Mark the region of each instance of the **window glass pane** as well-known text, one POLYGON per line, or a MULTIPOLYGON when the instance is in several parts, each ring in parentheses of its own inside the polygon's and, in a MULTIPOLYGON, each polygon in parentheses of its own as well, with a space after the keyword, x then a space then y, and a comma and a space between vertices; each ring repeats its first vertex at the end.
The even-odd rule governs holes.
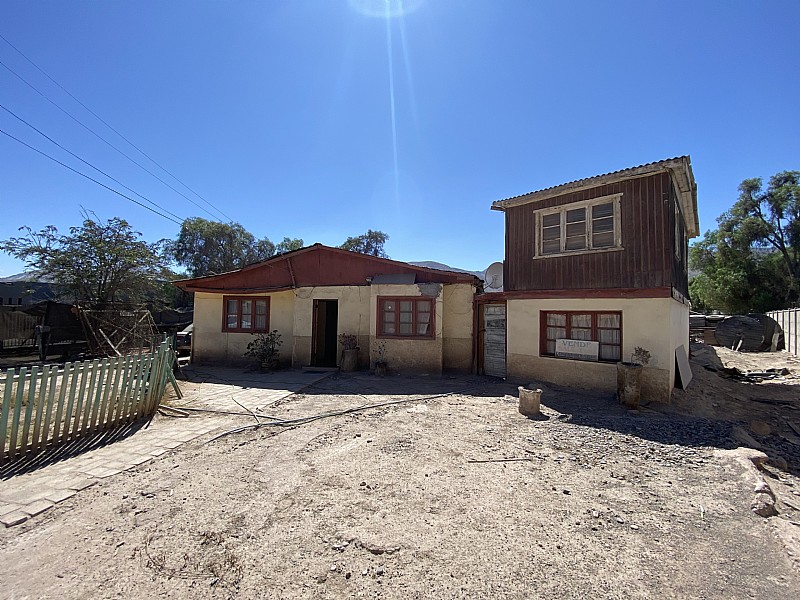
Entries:
POLYGON ((266 300, 256 300, 255 304, 256 312, 257 315, 266 315, 266 308, 267 304, 266 300))
POLYGON ((226 327, 229 328, 234 328, 234 329, 238 327, 238 301, 236 300, 228 299, 226 305, 227 303, 226 316, 226 327))
POLYGON ((412 321, 412 316, 413 316, 411 312, 400 312, 400 323, 411 323, 412 321))
POLYGON ((252 314, 252 307, 253 303, 252 300, 242 300, 241 302, 241 306, 242 314, 252 314))
POLYGON ((412 333, 412 323, 403 323, 401 322, 399 326, 399 334, 402 335, 411 335, 412 333))
POLYGON ((412 302, 410 301, 400 301, 399 303, 401 312, 411 312, 412 310, 412 302))
POLYGON ((547 339, 549 340, 566 339, 566 329, 558 327, 547 327, 547 339))
POLYGON ((547 325, 566 327, 566 313, 547 313, 546 320, 547 325))
POLYGON ((570 323, 573 328, 576 327, 591 327, 592 323, 592 314, 570 314, 570 323))
POLYGON ((609 232, 613 231, 614 227, 614 223, 613 218, 609 217, 607 218, 597 219, 593 221, 592 226, 593 233, 609 232))
POLYGON ((613 344, 619 345, 620 341, 620 331, 617 329, 598 329, 598 341, 602 343, 613 344))
POLYGON ((599 360, 612 360, 616 361, 620 360, 620 350, 619 346, 602 345, 601 343, 599 350, 599 360))
POLYGON ((260 330, 266 330, 267 328, 266 315, 259 315, 257 314, 255 318, 255 329, 260 330))
POLYGON ((395 304, 393 301, 387 301, 383 303, 383 306, 384 312, 392 312, 396 309, 395 304))
POLYGON ((431 302, 428 300, 417 301, 417 313, 430 313, 431 309, 431 302))
POLYGON ((545 227, 559 226, 561 217, 560 213, 555 213, 547 215, 542 217, 542 226, 545 227))
POLYGON ((430 323, 428 322, 419 322, 417 325, 417 335, 428 335, 430 331, 430 323))
POLYGON ((237 315, 235 314, 229 314, 227 315, 226 324, 227 328, 231 328, 233 329, 237 328, 237 315))
POLYGON ((620 328, 620 314, 605 314, 601 313, 597 315, 598 321, 598 327, 609 328, 620 328))
POLYGON ((559 253, 560 251, 560 239, 555 239, 557 240, 545 241, 542 242, 542 254, 546 254, 559 253))
POLYGON ((580 250, 586 248, 586 237, 582 235, 578 237, 569 237, 566 239, 565 250, 580 250))
POLYGON ((543 227, 542 238, 544 240, 551 240, 556 239, 556 240, 560 238, 560 227, 543 227))
POLYGON ((592 217, 595 219, 606 217, 613 216, 613 201, 608 203, 600 204, 592 206, 592 217))
POLYGON ((567 237, 580 236, 585 234, 585 223, 583 222, 568 224, 566 229, 566 233, 567 237))
POLYGON ((546 353, 551 355, 555 354, 555 341, 548 340, 547 342, 546 349, 546 353))
POLYGON ((585 221, 585 208, 580 208, 566 211, 566 222, 571 223, 585 221))
POLYGON ((592 244, 593 248, 606 248, 614 246, 614 237, 613 232, 609 232, 605 233, 594 233, 593 238, 592 244))
POLYGON ((576 328, 573 327, 571 330, 571 339, 578 340, 592 341, 592 329, 576 328))

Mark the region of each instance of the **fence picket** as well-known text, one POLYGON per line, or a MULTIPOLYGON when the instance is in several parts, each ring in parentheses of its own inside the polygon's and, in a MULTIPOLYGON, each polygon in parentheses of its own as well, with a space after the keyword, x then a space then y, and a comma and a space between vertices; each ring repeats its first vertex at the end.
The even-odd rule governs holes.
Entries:
POLYGON ((47 365, 42 368, 39 384, 38 397, 33 425, 33 433, 29 445, 32 449, 38 447, 43 419, 43 413, 47 396, 48 386, 50 382, 49 377, 51 366, 47 365))
POLYGON ((7 440, 7 429, 10 410, 13 394, 13 382, 15 370, 9 367, 6 372, 4 383, 4 389, 2 410, 0 413, 0 463, 2 463, 5 455, 7 440))
POLYGON ((14 408, 14 412, 10 438, 9 443, 9 452, 11 456, 15 456, 18 445, 18 431, 24 395, 24 383, 26 379, 27 371, 27 367, 21 367, 17 385, 16 402, 14 408))
POLYGON ((49 390, 45 413, 45 419, 41 437, 38 448, 42 449, 45 448, 49 440, 52 439, 50 435, 50 428, 52 413, 54 405, 55 396, 59 372, 57 368, 51 370, 49 390))
POLYGON ((33 410, 35 405, 36 391, 38 380, 39 366, 32 366, 27 397, 27 402, 22 431, 22 437, 17 447, 24 452, 28 443, 28 439, 32 420, 33 410))

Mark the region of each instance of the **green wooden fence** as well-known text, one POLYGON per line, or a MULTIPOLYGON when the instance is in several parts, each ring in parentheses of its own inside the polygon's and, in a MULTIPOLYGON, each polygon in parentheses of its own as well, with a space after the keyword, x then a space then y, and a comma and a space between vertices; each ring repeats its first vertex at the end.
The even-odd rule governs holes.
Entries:
POLYGON ((175 357, 168 341, 164 341, 150 353, 64 364, 63 369, 57 365, 22 367, 17 374, 14 369, 8 369, 4 375, 0 373, 0 397, 2 401, 0 412, 0 464, 90 435, 127 424, 155 413, 170 381, 175 357))

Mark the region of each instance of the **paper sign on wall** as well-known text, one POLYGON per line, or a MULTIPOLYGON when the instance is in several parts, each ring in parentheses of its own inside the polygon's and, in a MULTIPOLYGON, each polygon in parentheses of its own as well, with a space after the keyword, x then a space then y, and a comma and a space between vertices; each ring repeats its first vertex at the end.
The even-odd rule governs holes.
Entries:
POLYGON ((599 349, 599 343, 594 341, 562 339, 557 339, 556 344, 555 353, 557 357, 570 358, 570 359, 583 360, 598 361, 599 349))

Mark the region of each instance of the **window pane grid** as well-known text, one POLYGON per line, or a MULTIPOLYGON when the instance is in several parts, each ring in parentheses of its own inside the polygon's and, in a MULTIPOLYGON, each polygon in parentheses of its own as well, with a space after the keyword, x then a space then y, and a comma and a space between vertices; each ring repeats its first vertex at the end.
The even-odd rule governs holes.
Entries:
POLYGON ((565 207, 557 211, 541 215, 539 222, 539 234, 538 255, 545 255, 614 248, 619 245, 617 234, 617 222, 618 216, 615 208, 620 200, 616 199, 595 204, 589 204, 576 208, 565 207))
POLYGON ((379 330, 379 335, 388 336, 432 338, 434 334, 431 326, 433 301, 428 299, 420 300, 399 300, 379 299, 381 318, 379 330))
POLYGON ((240 332, 264 332, 269 330, 269 298, 258 298, 224 297, 225 312, 223 324, 223 331, 240 332))
POLYGON ((555 356, 556 339, 572 339, 588 341, 595 341, 599 343, 598 360, 614 362, 621 360, 621 313, 603 313, 589 312, 585 313, 569 312, 555 312, 543 311, 542 321, 543 335, 541 342, 540 352, 544 355, 555 356))

